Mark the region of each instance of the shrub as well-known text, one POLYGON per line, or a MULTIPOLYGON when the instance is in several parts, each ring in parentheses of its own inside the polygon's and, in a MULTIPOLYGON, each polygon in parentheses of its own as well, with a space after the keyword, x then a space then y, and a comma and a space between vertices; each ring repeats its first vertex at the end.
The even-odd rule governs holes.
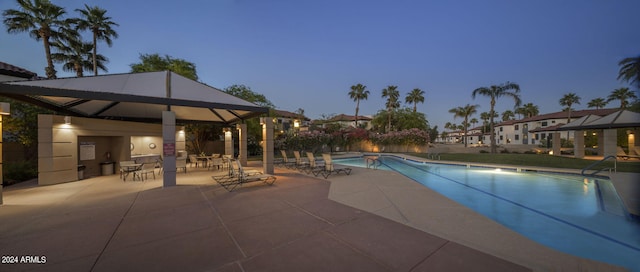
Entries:
POLYGON ((510 153, 506 148, 500 151, 500 153, 502 153, 506 154, 510 153))
POLYGON ((3 166, 3 171, 4 185, 9 185, 32 179, 37 177, 37 168, 36 163, 27 161, 19 161, 17 162, 6 162, 3 166))
POLYGON ((489 153, 489 151, 485 150, 480 150, 479 153, 489 153))
POLYGON ((527 150, 528 151, 524 151, 523 154, 537 154, 535 151, 527 150))

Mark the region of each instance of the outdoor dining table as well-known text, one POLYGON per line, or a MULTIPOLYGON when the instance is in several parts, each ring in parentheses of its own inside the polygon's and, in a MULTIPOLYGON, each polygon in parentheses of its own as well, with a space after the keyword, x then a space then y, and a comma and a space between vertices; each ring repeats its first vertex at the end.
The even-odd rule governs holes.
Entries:
MULTIPOLYGON (((136 171, 140 170, 143 164, 135 163, 133 164, 126 164, 119 166, 121 167, 121 171, 124 171, 123 180, 124 181, 126 181, 127 176, 131 173, 133 173, 136 171)), ((133 178, 135 179, 135 175, 133 178)))

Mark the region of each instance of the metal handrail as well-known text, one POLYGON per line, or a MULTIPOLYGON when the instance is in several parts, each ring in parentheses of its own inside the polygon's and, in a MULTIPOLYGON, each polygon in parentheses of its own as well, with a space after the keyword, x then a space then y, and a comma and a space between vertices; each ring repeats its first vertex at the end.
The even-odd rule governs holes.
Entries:
POLYGON ((606 157, 599 161, 593 163, 589 165, 582 169, 581 174, 583 176, 593 176, 602 171, 607 169, 611 170, 611 168, 603 168, 589 174, 585 174, 585 170, 586 171, 600 164, 609 159, 613 159, 614 161, 614 165, 613 170, 614 174, 617 170, 617 160, 616 156, 612 155, 606 157))

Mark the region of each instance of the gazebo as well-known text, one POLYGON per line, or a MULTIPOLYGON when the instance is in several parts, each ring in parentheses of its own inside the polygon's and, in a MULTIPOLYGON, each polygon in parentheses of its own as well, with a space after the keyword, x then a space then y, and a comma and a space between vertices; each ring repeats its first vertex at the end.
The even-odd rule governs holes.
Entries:
MULTIPOLYGON (((210 122, 236 126, 240 130, 239 159, 246 165, 246 126, 244 120, 268 113, 268 108, 262 107, 223 92, 218 89, 184 77, 170 71, 117 74, 88 77, 79 77, 43 80, 32 80, 5 82, 0 82, 0 95, 52 110, 62 115, 39 116, 38 148, 39 152, 38 165, 39 179, 49 179, 49 184, 73 181, 77 174, 77 155, 80 151, 77 141, 63 135, 65 131, 75 131, 73 135, 84 133, 82 127, 74 126, 78 124, 93 125, 114 122, 125 122, 124 125, 108 126, 122 128, 138 129, 148 124, 161 125, 163 165, 165 172, 163 176, 163 186, 171 186, 176 184, 175 152, 184 147, 184 142, 176 144, 176 137, 180 138, 175 125, 193 122, 210 122), (68 125, 74 123, 73 129, 68 125), (132 123, 141 125, 127 125, 132 123)), ((264 172, 273 174, 273 122, 263 122, 264 172)), ((128 142, 117 143, 121 149, 130 147, 128 142)), ((104 133, 109 134, 108 129, 103 129, 104 133)))
MULTIPOLYGON (((610 156, 616 156, 617 152, 617 129, 623 128, 627 129, 628 146, 630 151, 635 149, 635 135, 640 127, 640 113, 633 112, 626 110, 620 110, 602 117, 593 115, 587 115, 558 128, 557 131, 575 131, 574 136, 574 154, 576 158, 583 158, 585 149, 584 144, 584 138, 586 130, 595 130, 598 137, 598 153, 605 157, 610 156)), ((554 143, 554 149, 556 145, 554 143)), ((554 150, 554 154, 557 152, 554 150)), ((554 139, 559 137, 554 137, 554 139)))

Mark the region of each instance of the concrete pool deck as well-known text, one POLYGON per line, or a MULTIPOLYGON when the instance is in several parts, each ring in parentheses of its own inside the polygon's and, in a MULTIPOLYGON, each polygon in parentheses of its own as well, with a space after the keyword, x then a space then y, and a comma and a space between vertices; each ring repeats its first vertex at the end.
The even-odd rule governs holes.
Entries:
POLYGON ((327 180, 276 167, 278 179, 272 187, 256 183, 229 193, 212 181, 212 171, 189 168, 188 174, 178 173, 178 186, 163 189, 161 179, 123 183, 116 175, 91 178, 76 182, 47 186, 34 186, 33 182, 4 188, 4 205, 0 207, 0 255, 5 256, 46 256, 46 264, 0 264, 0 271, 327 271, 541 271, 556 270, 579 271, 624 271, 618 267, 565 254, 544 247, 394 172, 358 168, 350 175, 332 175, 327 180))

